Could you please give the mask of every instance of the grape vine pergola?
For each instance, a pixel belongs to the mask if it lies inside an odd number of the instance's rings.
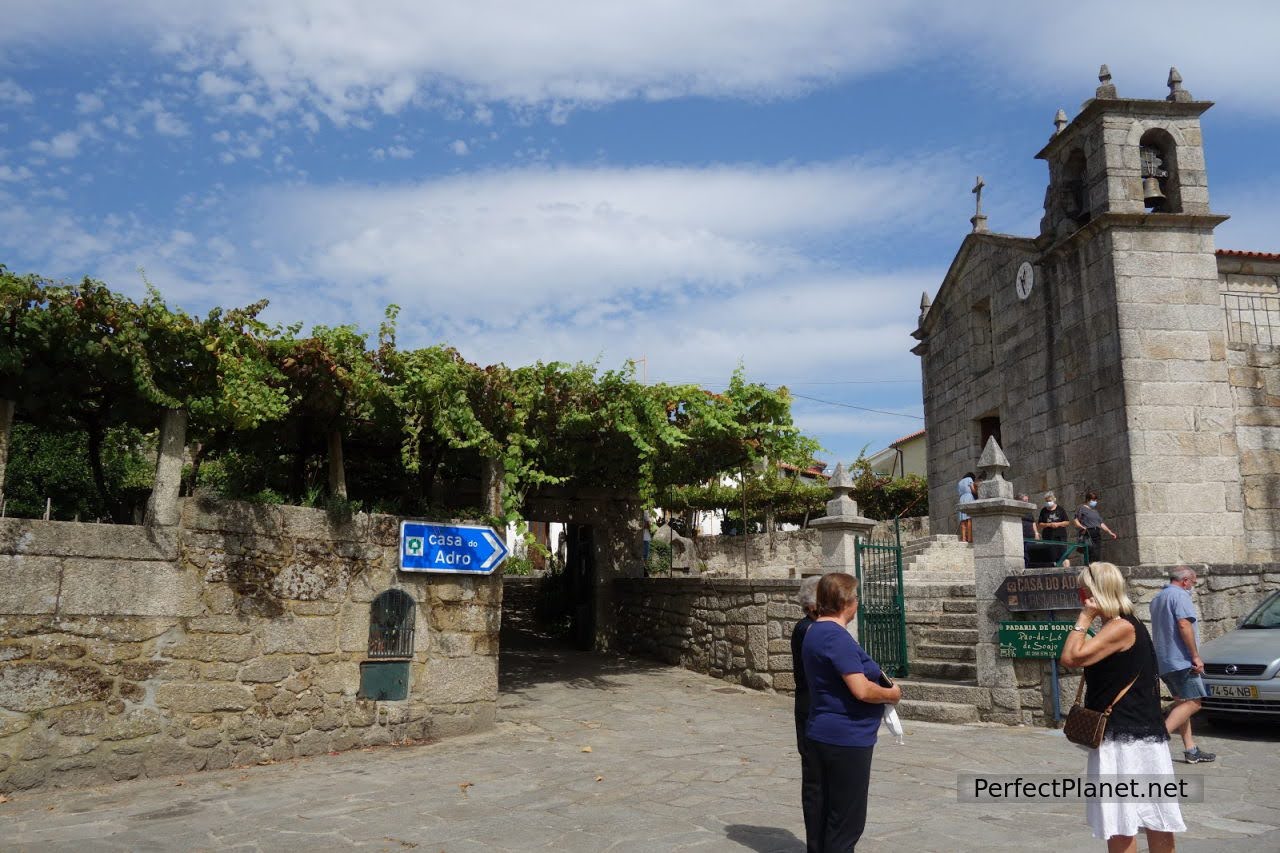
[[[416,516],[447,502],[460,482],[482,480],[477,509],[498,523],[520,519],[528,496],[547,486],[584,486],[612,490],[648,505],[742,472],[776,472],[778,461],[807,468],[818,448],[793,425],[788,391],[748,382],[739,368],[719,394],[695,386],[638,383],[633,365],[610,371],[591,364],[475,365],[445,344],[410,350],[396,346],[397,309],[392,305],[373,340],[353,326],[278,326],[259,319],[267,302],[195,316],[167,304],[153,287],[138,302],[89,278],[75,285],[12,274],[0,266],[0,491],[14,422],[42,431],[81,433],[104,515],[117,523],[130,521],[130,511],[113,491],[102,459],[111,431],[128,428],[150,438],[159,452],[148,522],[174,524],[162,514],[179,492],[204,489],[229,496],[283,502],[345,504]]]

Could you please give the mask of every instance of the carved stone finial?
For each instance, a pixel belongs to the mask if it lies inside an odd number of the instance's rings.
[[[982,211],[982,190],[986,186],[982,176],[978,175],[976,179],[975,185],[971,191],[976,196],[975,205],[975,215],[971,217],[972,233],[984,233],[988,231],[987,224],[987,217]]]
[[[832,498],[826,502],[826,517],[839,519],[857,518],[859,515],[857,502],[848,495],[854,487],[854,481],[842,463],[838,463],[836,468],[827,484],[832,493]]]
[[[1099,99],[1115,99],[1118,97],[1115,85],[1111,82],[1112,76],[1107,65],[1103,64],[1100,68],[1098,76],[1100,84],[1096,90],[1095,97]]]
[[[1013,484],[1004,478],[1004,473],[1010,466],[1007,458],[995,438],[990,436],[977,465],[984,475],[984,479],[979,485],[979,498],[1013,498]]]
[[[1193,100],[1191,93],[1182,87],[1183,79],[1176,67],[1171,67],[1169,73],[1167,83],[1170,92],[1166,99],[1171,102],[1189,102]]]
[[[842,463],[838,463],[828,483],[828,487],[836,494],[846,494],[850,492],[854,486],[854,482]]]
[[[920,308],[922,312],[926,312],[931,306],[931,299],[927,291],[923,291],[920,302]]]
[[[1054,135],[1060,134],[1064,130],[1068,123],[1068,120],[1065,112],[1063,109],[1059,109],[1056,114],[1054,119],[1055,131]]]

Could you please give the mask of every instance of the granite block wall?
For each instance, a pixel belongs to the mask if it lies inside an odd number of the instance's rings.
[[[790,644],[791,629],[803,615],[796,601],[800,580],[756,580],[684,578],[653,578],[614,580],[617,605],[615,637],[620,651],[647,657],[757,689],[788,691],[794,690]]]
[[[336,520],[321,510],[188,500],[182,508],[180,527],[160,528],[0,519],[0,791],[97,783],[261,763],[364,746],[439,738],[492,726],[496,705],[501,579],[398,574],[398,519],[372,514]],[[358,698],[360,662],[366,658],[372,599],[393,586],[415,599],[415,631],[408,700],[386,703]]]

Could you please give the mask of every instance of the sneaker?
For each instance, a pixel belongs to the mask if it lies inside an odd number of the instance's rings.
[[[1216,760],[1216,754],[1202,751],[1198,746],[1192,750],[1184,750],[1184,760],[1189,764],[1212,762]]]

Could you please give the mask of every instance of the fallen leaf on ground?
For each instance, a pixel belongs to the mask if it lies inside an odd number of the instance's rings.
[[[586,753],[591,753],[592,751],[592,747],[590,746],[584,746],[581,748],[581,752]]]
[[[9,798],[6,796],[2,794],[0,794],[0,804],[3,804],[9,802]]]
[[[180,780],[175,783],[175,787],[178,787],[183,786],[186,784],[184,780]]]
[[[595,780],[598,783],[603,781],[603,776],[597,776]]]
[[[468,789],[474,785],[474,783],[468,782],[460,783],[458,786],[464,794],[468,793]]]

